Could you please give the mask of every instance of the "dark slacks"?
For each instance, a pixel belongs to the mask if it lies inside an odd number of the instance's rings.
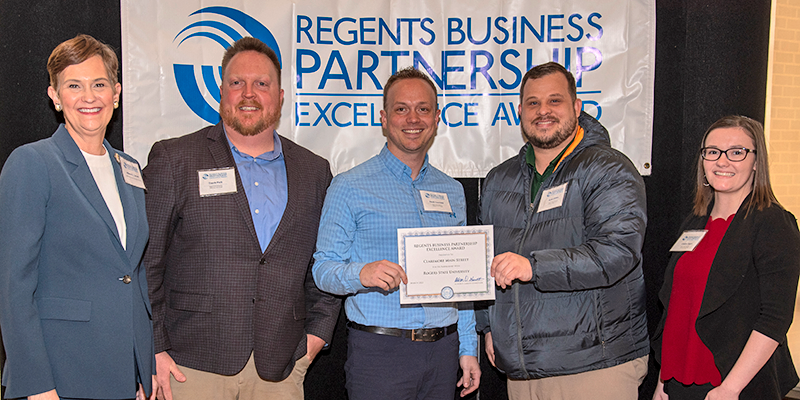
[[[458,369],[458,354],[459,346],[458,333],[451,334],[435,342],[414,342],[408,339],[370,333],[348,328],[348,357],[345,365],[346,379],[346,387],[350,400],[419,400],[428,399],[432,400],[453,399],[455,395]]]
[[[694,384],[690,385],[685,385],[673,379],[671,379],[665,382],[665,392],[669,397],[670,400],[704,400],[707,393],[715,388],[710,384],[698,385]]]

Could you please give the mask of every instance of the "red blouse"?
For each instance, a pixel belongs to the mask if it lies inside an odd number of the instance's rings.
[[[673,378],[684,385],[696,384],[700,385],[710,383],[715,387],[721,385],[721,375],[714,362],[714,358],[710,351],[698,336],[695,325],[702,301],[710,269],[718,248],[735,214],[725,219],[709,219],[705,227],[708,232],[693,251],[684,253],[679,259],[675,267],[671,292],[663,334],[661,379],[665,381]]]

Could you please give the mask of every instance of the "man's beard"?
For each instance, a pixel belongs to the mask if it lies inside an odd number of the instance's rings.
[[[575,132],[577,125],[577,117],[572,116],[549,137],[544,138],[538,137],[532,132],[527,131],[525,124],[521,124],[522,130],[525,137],[534,147],[542,149],[551,149],[559,146]],[[543,116],[532,121],[529,126],[533,128],[538,120],[543,119]],[[560,119],[555,122],[560,123]]]
[[[267,110],[263,108],[261,104],[255,101],[242,101],[233,109],[224,106],[220,103],[220,116],[224,123],[234,129],[235,131],[244,136],[255,136],[272,126],[276,125],[280,118],[280,109]],[[260,117],[253,125],[246,125],[238,118],[233,110],[238,109],[244,106],[250,106],[257,107],[265,112]]]

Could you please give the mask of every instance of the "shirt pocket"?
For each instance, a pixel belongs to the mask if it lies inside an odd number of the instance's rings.
[[[460,225],[460,220],[454,212],[450,213],[433,211],[423,211],[421,214],[423,221],[423,226],[430,227],[455,226]]]

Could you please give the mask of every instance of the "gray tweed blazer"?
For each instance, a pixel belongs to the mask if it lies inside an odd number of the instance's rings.
[[[167,351],[178,365],[224,375],[234,375],[242,369],[253,351],[257,371],[264,380],[280,381],[290,374],[296,360],[306,354],[306,334],[313,334],[330,343],[341,303],[339,299],[316,289],[310,270],[324,197],[332,177],[327,160],[281,136],[287,172],[288,202],[281,221],[266,251],[262,255],[238,169],[236,173],[237,193],[208,197],[199,197],[198,170],[236,167],[221,123],[181,137],[159,141],[153,145],[144,174],[146,188],[146,209],[151,231],[149,244],[144,257],[153,312],[155,352]]]

